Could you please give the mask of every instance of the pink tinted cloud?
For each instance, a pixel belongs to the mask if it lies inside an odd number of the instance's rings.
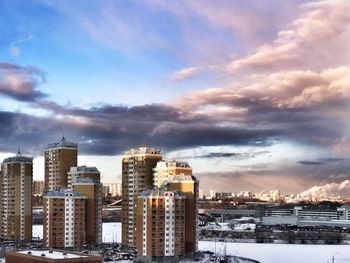
[[[325,0],[304,5],[301,7],[302,13],[300,17],[294,21],[285,29],[279,32],[276,39],[272,43],[266,44],[258,48],[256,52],[240,59],[235,60],[228,64],[225,70],[228,73],[234,73],[239,70],[250,69],[277,70],[292,68],[312,68],[319,69],[326,65],[333,66],[349,62],[348,56],[344,56],[344,52],[348,53],[347,48],[344,44],[350,40],[350,33],[349,29],[350,21],[350,2],[346,0]]]
[[[255,75],[250,78],[251,83],[240,86],[233,85],[225,88],[213,88],[205,90],[189,92],[177,100],[175,104],[182,108],[195,111],[211,105],[220,105],[230,107],[234,109],[236,108],[255,107],[254,101],[258,101],[268,103],[271,107],[280,108],[287,108],[310,107],[325,104],[323,103],[342,101],[350,99],[350,67],[342,67],[325,69],[321,71],[301,70],[280,71],[275,73]]]
[[[346,0],[322,0],[302,5],[300,8],[301,12],[300,16],[283,29],[278,32],[275,39],[271,42],[259,46],[254,52],[225,64],[216,67],[214,72],[220,72],[229,75],[241,73],[241,76],[248,75],[260,72],[267,72],[291,69],[307,69],[320,70],[326,67],[335,67],[343,65],[348,65],[350,61],[350,56],[348,48],[346,44],[350,42],[350,2]],[[187,79],[199,72],[193,72],[187,75]]]

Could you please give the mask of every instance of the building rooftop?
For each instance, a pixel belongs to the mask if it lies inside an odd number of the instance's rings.
[[[144,155],[148,154],[159,155],[161,154],[161,150],[160,148],[144,147],[140,147],[136,149],[131,149],[125,152],[124,154],[125,156],[140,155]]]
[[[192,175],[176,175],[174,176],[169,180],[164,183],[169,182],[178,182],[182,181],[180,182],[187,181],[193,181],[193,182],[197,181],[196,177]]]
[[[69,259],[84,258],[88,256],[76,254],[63,251],[49,250],[25,250],[23,251],[19,251],[16,253],[30,255],[34,257],[44,257],[52,259]]]
[[[176,197],[184,197],[186,196],[182,193],[178,191],[168,190],[163,189],[159,188],[161,189],[151,189],[145,190],[138,196],[143,197],[153,197],[162,198],[168,195],[168,194],[172,194]]]
[[[3,163],[32,163],[33,159],[33,157],[28,157],[22,156],[21,152],[20,151],[19,149],[16,156],[7,158],[3,160]]]
[[[64,136],[63,136],[61,140],[59,142],[48,144],[48,147],[47,145],[46,149],[59,148],[68,148],[77,149],[78,145],[78,144],[71,142],[67,141]]]
[[[85,166],[75,166],[71,167],[69,172],[72,173],[72,172],[79,173],[100,173],[98,169],[95,167],[90,167],[83,165]]]
[[[67,189],[62,189],[58,190],[55,190],[49,191],[44,194],[44,197],[49,197],[47,198],[54,197],[76,197],[87,198],[85,197],[87,196],[82,193]]]
[[[160,163],[165,163],[167,167],[175,167],[188,168],[192,169],[188,163],[188,162],[181,161],[169,160],[164,160],[157,162]]]

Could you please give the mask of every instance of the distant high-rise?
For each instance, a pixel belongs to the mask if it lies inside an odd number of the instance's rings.
[[[102,185],[100,182],[100,173],[96,167],[77,166],[79,167],[71,167],[69,174],[69,180],[74,191],[81,193],[87,196],[86,219],[86,243],[96,245],[102,244]]]
[[[211,199],[215,199],[216,197],[216,190],[211,189],[210,191],[209,189],[209,198]]]
[[[185,219],[185,201],[186,197],[183,193],[162,189],[158,189],[154,190],[146,190],[142,192],[137,201],[137,221],[136,246],[139,257],[143,258],[148,262],[162,262],[163,258],[167,262],[173,262],[178,257],[185,255],[185,227],[187,223]],[[169,257],[174,259],[170,261]]]
[[[153,173],[152,169],[155,167],[157,162],[162,159],[161,150],[158,148],[141,147],[137,149],[132,149],[126,152],[125,153],[122,159],[122,241],[123,245],[136,247],[136,207],[137,197],[146,189],[151,189],[153,185]]]
[[[153,170],[153,186],[156,188],[160,188],[163,184],[165,182],[172,179],[174,176],[179,175],[192,175],[192,169],[187,162],[180,162],[172,160],[163,160],[158,162],[156,166]]]
[[[47,147],[44,152],[45,164],[45,191],[55,190],[67,188],[68,184],[67,174],[72,166],[77,166],[77,162],[78,146],[76,143],[69,142],[63,137],[59,142],[50,144]]]
[[[105,185],[107,188],[108,186],[108,195],[109,193],[112,197],[121,196],[122,192],[121,194],[122,190],[121,187],[121,183],[110,183]]]
[[[43,233],[43,243],[45,247],[56,248],[77,247],[81,247],[86,244],[86,208],[87,196],[79,192],[65,189],[67,190],[54,190],[44,193],[44,202],[43,206],[44,210]]]
[[[22,240],[31,240],[32,236],[32,188],[33,168],[32,157],[23,157],[19,151],[16,156],[5,159],[1,165],[1,169],[2,173],[0,181],[0,196],[1,226],[0,237],[5,240],[13,240],[17,241]]]
[[[33,182],[32,188],[33,190],[33,195],[37,196],[41,196],[43,194],[44,188],[44,181],[40,181],[36,180],[34,181]]]

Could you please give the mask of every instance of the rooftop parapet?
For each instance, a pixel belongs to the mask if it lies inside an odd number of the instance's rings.
[[[129,150],[124,153],[125,156],[142,155],[160,155],[161,153],[161,149],[159,148],[144,147],[140,147],[136,149],[131,149]]]
[[[32,163],[33,159],[33,157],[28,157],[22,156],[21,152],[20,151],[19,149],[16,156],[7,158],[3,160],[3,163]]]
[[[78,148],[78,144],[71,142],[67,141],[64,136],[63,136],[61,140],[59,142],[53,143],[47,145],[46,149],[59,148],[69,148],[76,149]]]

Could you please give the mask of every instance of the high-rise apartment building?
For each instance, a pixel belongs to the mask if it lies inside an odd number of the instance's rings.
[[[43,194],[44,188],[44,181],[40,181],[37,180],[33,181],[32,188],[33,195],[37,196],[41,196]]]
[[[72,187],[74,191],[81,193],[87,196],[86,219],[86,244],[98,245],[102,243],[102,185],[100,182],[100,173],[96,167],[77,166],[79,167],[71,167],[69,174],[69,180]]]
[[[100,183],[100,173],[96,167],[88,167],[84,165],[85,166],[77,166],[71,167],[68,173],[67,184],[68,184],[68,188],[71,188],[72,186],[72,180],[74,180],[76,178],[89,178],[95,181],[96,182]]]
[[[153,185],[153,173],[152,169],[155,167],[157,162],[162,159],[161,150],[158,148],[141,147],[137,149],[132,149],[126,152],[125,153],[122,159],[122,241],[123,245],[136,247],[136,207],[137,197],[146,189],[151,189]]]
[[[45,247],[55,248],[78,247],[82,247],[86,242],[86,214],[85,214],[87,202],[87,196],[79,192],[66,189],[64,190],[54,190],[44,193],[44,206],[43,243]]]
[[[48,145],[44,152],[45,166],[45,191],[55,190],[67,188],[68,184],[67,174],[72,166],[77,166],[77,161],[78,145],[74,143],[67,141],[64,136],[59,142],[53,143]]]
[[[0,193],[1,225],[0,237],[4,240],[13,240],[17,241],[22,240],[31,240],[32,236],[32,188],[33,168],[32,157],[23,157],[19,151],[16,156],[4,159],[1,165]]]
[[[153,170],[153,186],[156,188],[160,188],[163,184],[165,182],[172,179],[174,176],[179,175],[184,175],[184,176],[188,175],[192,176],[192,169],[187,162],[182,162],[171,160],[163,160],[158,162],[156,166]]]
[[[108,187],[108,195],[109,193],[112,197],[121,196],[122,194],[122,190],[121,183],[110,183],[105,185]]]
[[[146,190],[142,192],[137,201],[137,221],[136,246],[139,257],[148,262],[160,261],[163,259],[171,257],[174,259],[185,255],[185,227],[187,223],[185,219],[185,204],[186,196],[178,191],[173,191],[162,189],[157,189],[155,190]]]
[[[186,223],[185,228],[185,250],[186,254],[192,254],[198,251],[197,242],[197,203],[198,197],[199,183],[197,179],[193,176],[187,175],[180,175],[172,178],[173,179],[165,184],[165,187],[170,190],[182,192],[186,196],[185,207],[185,219]]]

